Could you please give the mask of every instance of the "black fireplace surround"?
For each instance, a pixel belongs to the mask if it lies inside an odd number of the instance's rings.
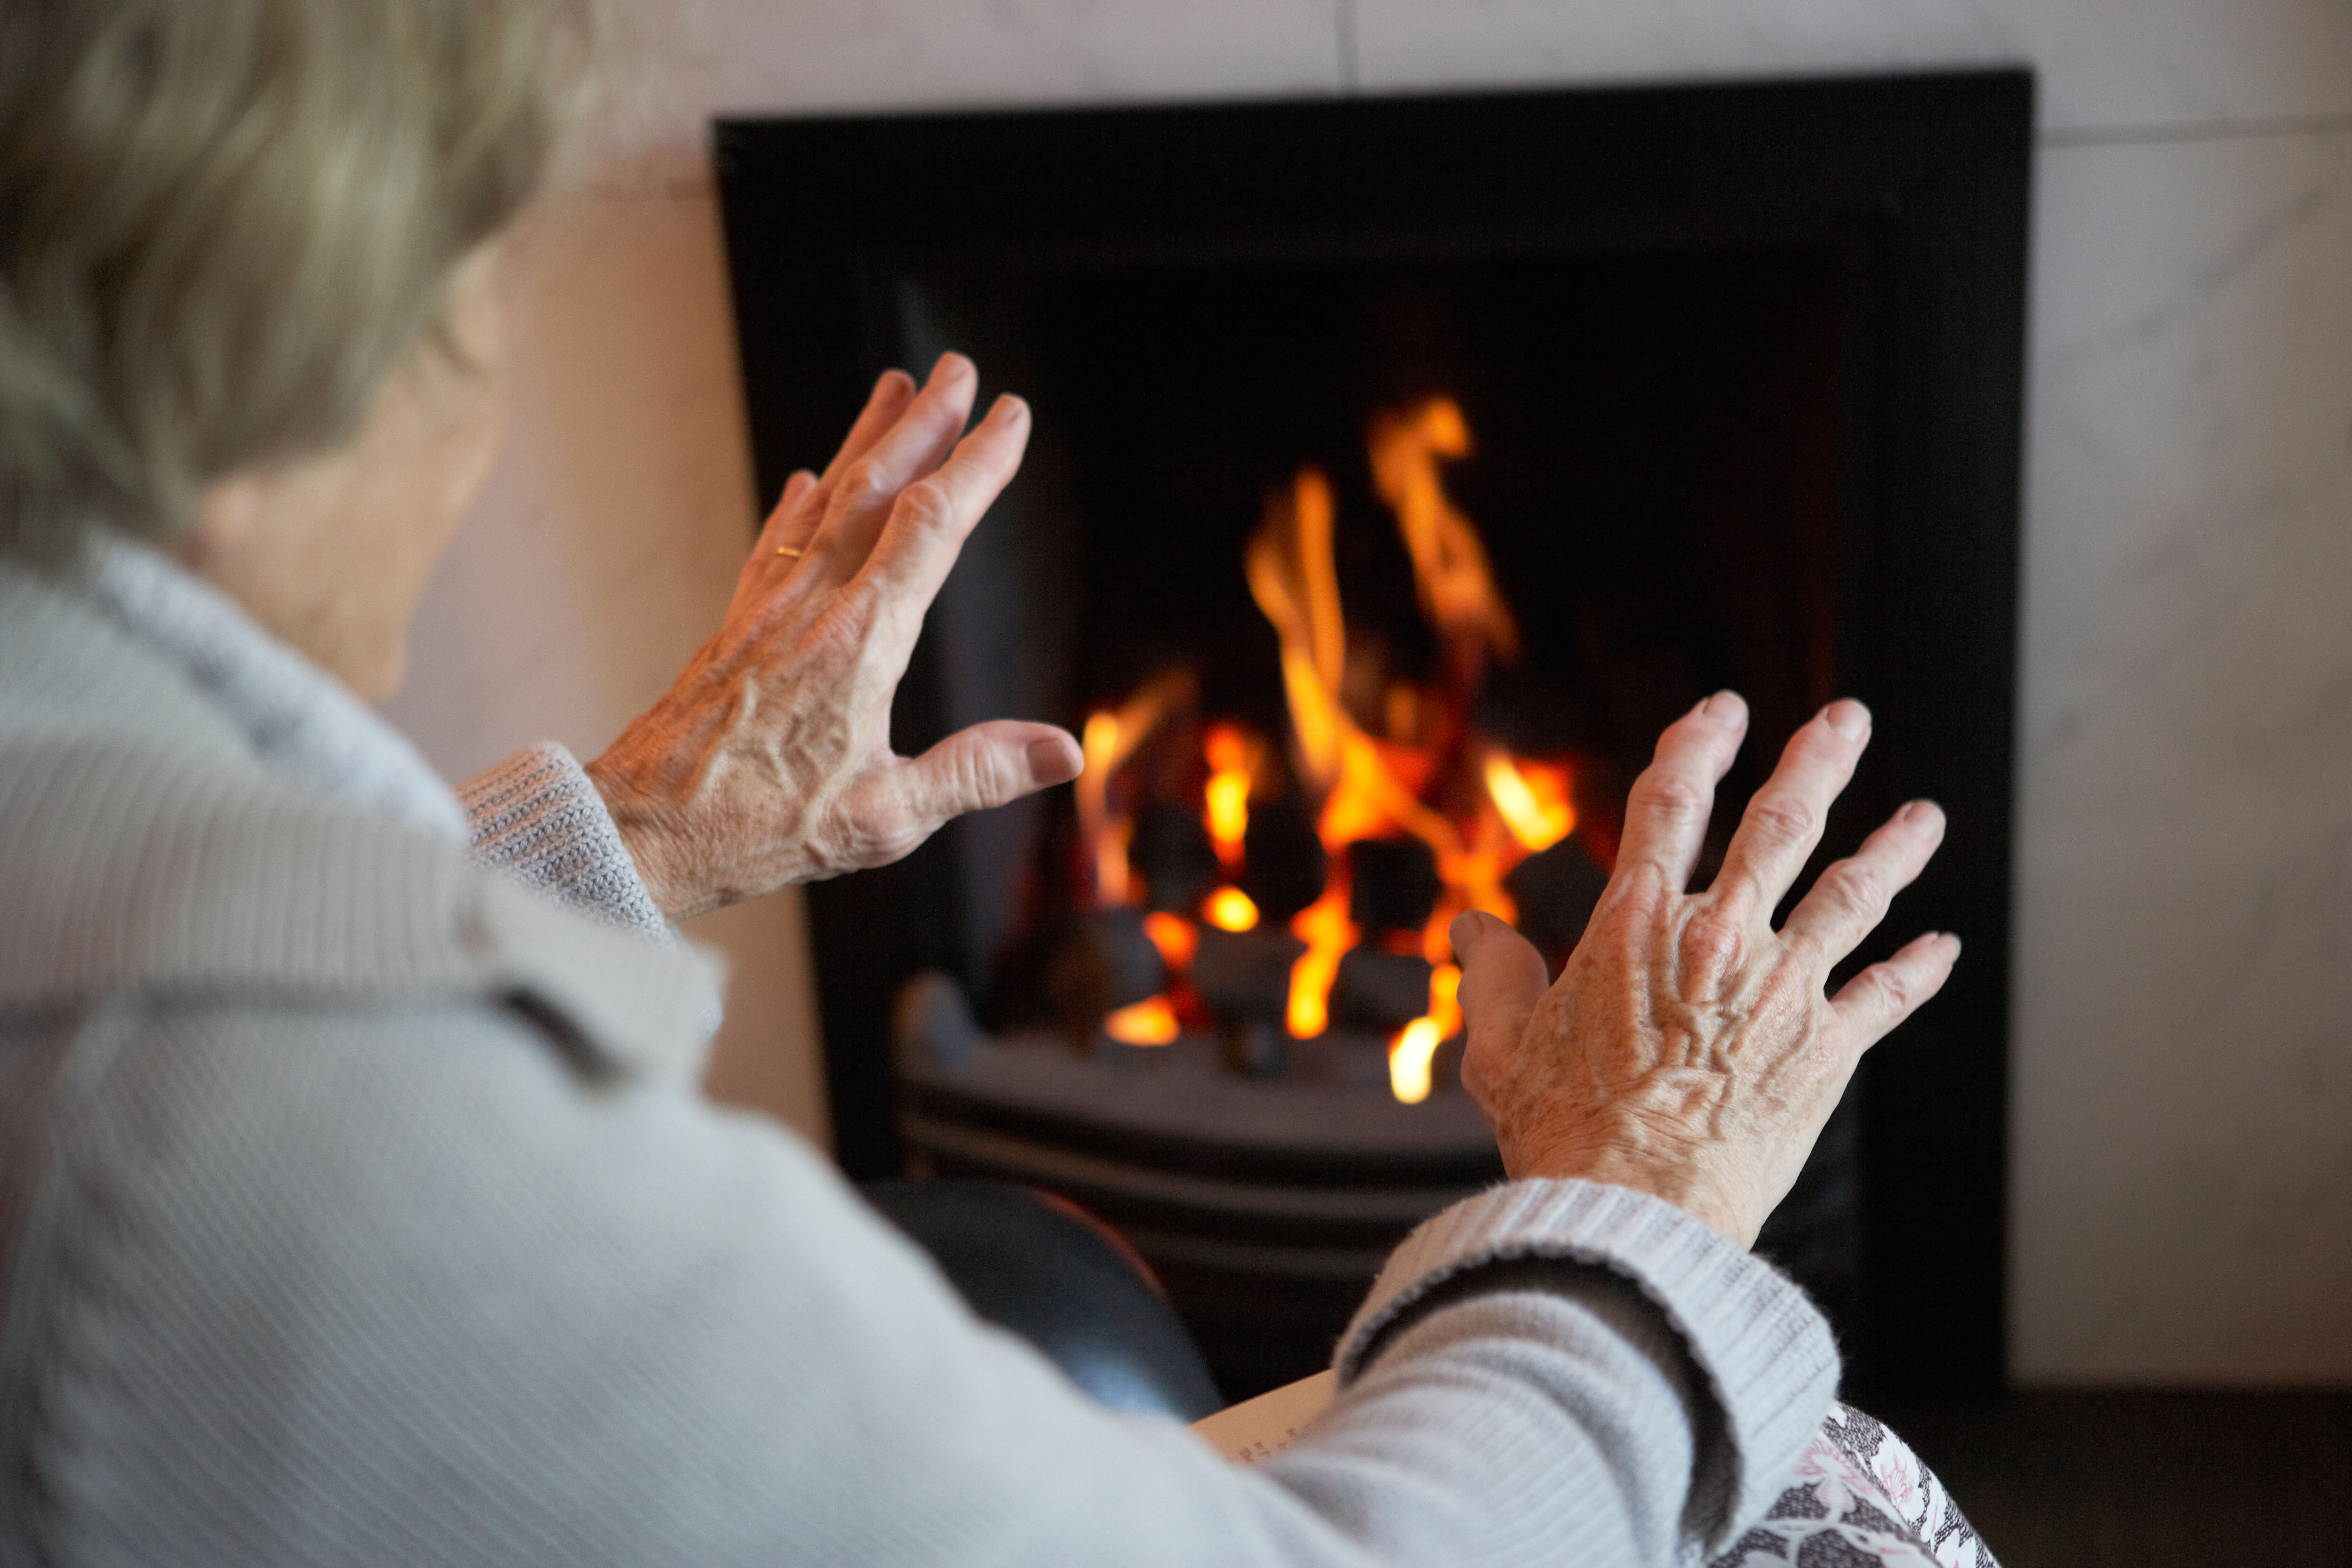
[[[721,121],[715,139],[743,374],[762,503],[796,467],[821,466],[878,371],[959,347],[1036,410],[1031,461],[971,543],[933,612],[892,716],[902,753],[984,717],[1081,721],[1181,658],[1211,703],[1281,727],[1274,637],[1243,585],[1239,559],[1265,493],[1306,460],[1330,471],[1343,521],[1339,566],[1350,618],[1410,620],[1412,585],[1362,471],[1365,419],[1415,396],[1458,397],[1477,442],[1444,482],[1480,530],[1526,637],[1526,665],[1480,700],[1515,749],[1576,755],[1578,810],[1601,832],[1659,729],[1709,689],[1738,687],[1756,710],[1749,753],[1726,784],[1711,857],[1787,732],[1835,694],[1871,704],[1875,740],[1807,879],[1908,797],[1932,795],[1951,818],[1945,850],[1847,973],[1924,929],[1958,931],[1967,952],[1945,994],[1870,1055],[1797,1201],[1764,1243],[1825,1301],[1867,1396],[1983,1394],[2002,1380],[2008,950],[2021,389],[2032,79],[2017,70],[1847,79],[1123,110]],[[954,826],[900,865],[808,889],[837,1159],[853,1177],[895,1176],[913,1166],[1050,1179],[1136,1231],[1232,1395],[1312,1368],[1373,1259],[1421,1203],[1500,1173],[1489,1149],[1400,1151],[1384,1176],[1242,1143],[1162,1150],[1135,1130],[988,1107],[947,1079],[903,1072],[908,984],[983,1034],[1023,1026],[1019,953],[1072,911],[1067,792]],[[1275,1275],[1193,1266],[1226,1241],[1165,1218],[1189,1199],[1119,1211],[1120,1182],[1150,1170],[1186,1192],[1265,1180],[1280,1202],[1365,1215],[1284,1314]],[[1456,1089],[1410,1128],[1462,1115]]]

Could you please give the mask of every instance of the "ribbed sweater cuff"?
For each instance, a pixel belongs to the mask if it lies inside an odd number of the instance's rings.
[[[1670,1205],[1633,1190],[1578,1181],[1526,1181],[1503,1185],[1452,1206],[1418,1227],[1392,1255],[1340,1343],[1338,1366],[1342,1384],[1354,1380],[1388,1328],[1437,1287],[1494,1263],[1546,1258],[1608,1270],[1634,1283],[1678,1331],[1720,1408],[1736,1468],[1720,1510],[1700,1506],[1696,1517],[1713,1516],[1720,1526],[1758,1517],[1768,1507],[1824,1415],[1835,1391],[1839,1363],[1827,1323],[1796,1286],[1709,1227]]]
[[[472,855],[477,863],[502,870],[557,903],[663,946],[677,947],[681,941],[655,904],[600,795],[579,763],[563,745],[550,742],[530,747],[461,784],[457,792],[470,821]]]

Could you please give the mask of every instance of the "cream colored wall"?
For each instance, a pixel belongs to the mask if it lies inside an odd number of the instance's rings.
[[[515,448],[435,591],[402,719],[446,769],[464,772],[540,733],[591,752],[656,689],[716,614],[751,517],[701,123],[711,110],[778,111],[1404,90],[2031,60],[2042,78],[2021,682],[2012,1171],[2012,1368],[2040,1383],[2352,1382],[2352,8],[2339,0],[674,0],[647,9],[636,107],[609,130],[602,169],[543,222]],[[718,1086],[809,1127],[819,1098],[796,900],[787,897],[725,915],[709,929],[738,965]]]

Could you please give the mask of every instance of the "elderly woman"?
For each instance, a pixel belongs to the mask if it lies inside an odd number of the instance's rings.
[[[1958,943],[1930,934],[1827,996],[1824,983],[1936,848],[1940,814],[1908,806],[1770,925],[1867,740],[1867,713],[1839,702],[1797,733],[1705,894],[1685,889],[1746,715],[1736,697],[1711,697],[1668,731],[1635,790],[1613,882],[1560,981],[1500,921],[1464,917],[1468,1082],[1514,1179],[1436,1217],[1399,1249],[1338,1351],[1339,1399],[1286,1454],[1252,1471],[1229,1467],[1179,1426],[1094,1406],[1026,1348],[973,1321],[933,1271],[789,1133],[700,1100],[694,1080],[716,994],[668,922],[730,900],[897,858],[951,816],[1072,778],[1077,748],[1049,726],[982,725],[911,761],[887,751],[887,709],[926,605],[1022,454],[1029,414],[1003,397],[968,431],[976,373],[952,355],[923,384],[885,375],[826,474],[795,479],[752,552],[724,624],[664,700],[588,767],[541,745],[452,795],[367,707],[398,681],[404,624],[497,442],[499,236],[529,197],[597,46],[588,0],[0,0],[0,1557],[32,1563],[1669,1563],[1730,1549],[1776,1497],[1829,1409],[1837,1363],[1823,1321],[1748,1248],[1866,1048],[1938,988]]]

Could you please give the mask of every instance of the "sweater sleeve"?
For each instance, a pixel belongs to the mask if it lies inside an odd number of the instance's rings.
[[[1811,1438],[1835,1392],[1838,1361],[1823,1319],[1796,1287],[1708,1227],[1665,1203],[1628,1189],[1579,1182],[1528,1181],[1507,1185],[1454,1206],[1420,1227],[1391,1258],[1339,1345],[1342,1384],[1365,1378],[1381,1352],[1447,1303],[1491,1294],[1595,1289],[1605,1278],[1639,1295],[1640,1314],[1668,1329],[1700,1384],[1677,1388],[1698,1444],[1685,1513],[1696,1534],[1722,1545],[1734,1521],[1751,1520],[1773,1500],[1790,1467]]]
[[[657,908],[597,790],[572,753],[560,743],[546,742],[531,746],[459,785],[457,794],[470,823],[473,858],[478,864],[504,871],[559,904],[666,946],[676,946],[678,937]]]
[[[974,1320],[924,1257],[878,1222],[814,1153],[770,1123],[718,1110],[670,1081],[582,1079],[526,1015],[450,1006],[289,1016],[265,1008],[184,1015],[108,1087],[100,1117],[141,1137],[78,1139],[91,1154],[56,1187],[61,1238],[44,1378],[41,1471],[57,1554],[193,1563],[728,1563],[1319,1565],[1694,1563],[1737,1534],[1826,1409],[1834,1366],[1824,1325],[1786,1280],[1665,1205],[1585,1184],[1513,1184],[1452,1208],[1401,1249],[1341,1352],[1346,1387],[1292,1448],[1254,1469],[1229,1466],[1181,1425],[1094,1405],[1027,1346]]]

